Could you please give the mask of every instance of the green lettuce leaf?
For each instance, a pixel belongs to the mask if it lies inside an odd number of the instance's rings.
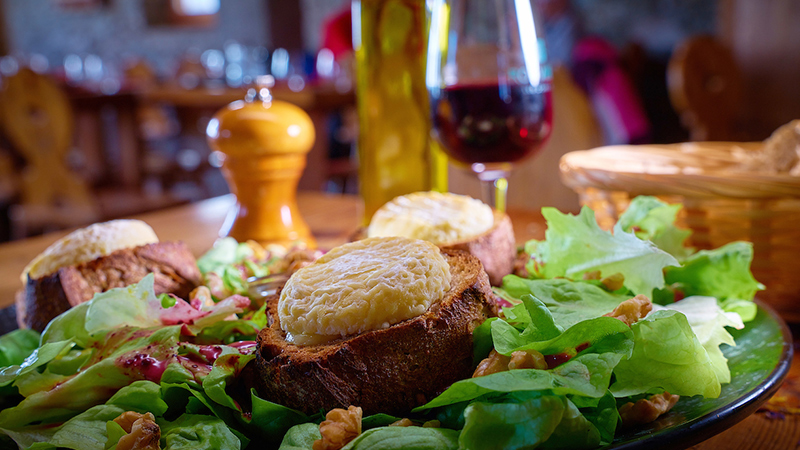
[[[566,407],[563,412],[561,420],[556,428],[540,448],[546,449],[587,449],[596,448],[601,442],[601,434],[597,427],[568,399],[566,399]]]
[[[693,296],[666,306],[665,309],[676,310],[685,315],[690,326],[695,335],[706,350],[721,383],[729,383],[731,379],[730,371],[727,364],[727,360],[720,349],[720,345],[725,344],[731,346],[737,345],[726,327],[740,329],[744,328],[744,323],[738,314],[724,311],[713,297]]]
[[[45,365],[61,355],[66,353],[73,347],[74,343],[70,340],[64,340],[55,342],[48,343],[33,351],[21,364],[4,367],[0,370],[0,386],[5,386],[10,384],[15,381],[20,377],[37,372],[38,368]]]
[[[122,288],[112,289],[102,293],[96,294],[92,301],[88,303],[88,308],[86,312],[84,325],[86,332],[90,335],[127,326],[142,328],[147,328],[162,325],[159,314],[161,309],[161,302],[154,293],[154,276],[151,272],[138,283]]]
[[[470,404],[464,411],[465,425],[459,437],[460,448],[492,449],[525,449],[534,448],[546,441],[553,433],[561,422],[567,406],[567,400],[564,396],[540,393],[524,393],[516,398],[504,398],[504,402],[498,403],[477,401]]]
[[[530,294],[542,301],[547,307],[556,324],[566,329],[582,321],[599,317],[614,310],[621,302],[631,297],[611,293],[595,285],[584,282],[576,282],[564,279],[526,279],[513,275],[509,275],[503,278],[503,289],[512,296],[519,299],[526,294]]]
[[[279,450],[311,450],[314,441],[321,439],[321,435],[319,431],[319,425],[314,423],[303,423],[291,427],[284,435],[280,445]]]
[[[79,450],[105,450],[108,439],[108,423],[126,411],[134,411],[140,413],[151,412],[157,417],[162,415],[168,409],[160,394],[160,388],[157,384],[147,381],[138,381],[121,389],[104,404],[92,407],[56,427],[49,425],[30,426],[19,430],[5,430],[15,441],[20,447],[28,447],[35,444]]]
[[[659,249],[651,242],[642,240],[616,226],[613,235],[601,229],[597,224],[592,210],[584,206],[578,216],[562,213],[554,208],[543,208],[542,213],[547,221],[546,239],[542,241],[531,241],[526,244],[526,251],[530,254],[532,259],[526,266],[529,272],[539,278],[550,278],[565,277],[579,280],[586,272],[599,271],[603,277],[621,273],[625,279],[625,286],[635,294],[652,295],[653,289],[664,287],[663,269],[668,266],[678,265],[678,261],[671,255]]]
[[[680,283],[683,287],[686,297],[695,295],[715,297],[720,300],[736,299],[749,301],[753,299],[758,290],[764,289],[764,286],[755,280],[750,270],[750,265],[753,258],[753,247],[751,243],[745,242],[734,242],[713,250],[701,250],[685,260],[681,267],[668,267],[665,272],[666,282],[670,284]]]
[[[496,373],[481,377],[466,379],[456,382],[441,394],[426,404],[415,409],[414,412],[422,411],[476,399],[486,394],[501,394],[524,391],[539,391],[548,390],[559,395],[572,394],[598,398],[604,395],[609,385],[612,371],[622,358],[620,353],[588,353],[580,355],[553,369],[548,370],[520,369]]]
[[[197,260],[197,264],[200,271],[203,275],[209,272],[214,272],[221,274],[227,266],[237,263],[248,257],[253,256],[253,250],[246,244],[237,242],[233,237],[225,237],[219,239],[214,243],[213,247],[209,250]]]
[[[570,400],[578,407],[585,418],[595,426],[600,435],[600,445],[607,445],[612,443],[620,417],[618,412],[616,399],[610,391],[607,391],[605,395],[599,399],[576,396],[570,396]]]
[[[757,305],[751,300],[746,300],[734,298],[729,298],[729,299],[719,302],[720,307],[726,312],[735,313],[739,315],[743,322],[749,322],[755,319],[758,311]]]
[[[505,311],[507,316],[513,316],[522,320],[525,327],[522,331],[502,319],[491,322],[492,338],[496,352],[507,355],[519,350],[535,350],[545,355],[563,355],[570,358],[581,352],[593,352],[598,353],[615,352],[625,357],[630,356],[633,346],[631,330],[619,320],[608,317],[598,317],[577,323],[562,333],[556,325],[552,316],[542,302],[529,294],[522,295],[523,303]]]
[[[459,431],[440,428],[406,427],[381,427],[367,430],[345,446],[342,450],[452,450],[458,449]]]
[[[693,253],[693,249],[686,247],[685,242],[691,234],[691,230],[678,228],[675,224],[678,213],[683,206],[679,204],[668,204],[652,196],[637,196],[631,202],[626,211],[621,214],[618,220],[618,227],[627,232],[633,231],[635,235],[641,239],[653,242],[657,247],[674,256],[677,260],[682,261]]]
[[[725,362],[713,360],[693,332],[685,315],[676,311],[663,310],[654,312],[632,325],[635,344],[632,357],[621,362],[614,368],[615,382],[610,388],[616,397],[622,397],[646,393],[655,390],[665,391],[682,396],[701,395],[708,398],[717,398],[722,388],[717,374],[722,370],[718,365]]]
[[[36,422],[46,423],[66,420],[96,405],[103,403],[119,390],[137,380],[151,376],[147,368],[170,361],[176,353],[180,332],[180,325],[148,331],[124,328],[106,336],[98,343],[91,363],[76,374],[66,375],[54,375],[45,368],[44,372],[32,371],[19,376],[14,382],[25,398],[17,406],[0,411],[0,428],[17,429]],[[137,355],[146,355],[143,363],[127,366],[125,362],[137,360]]]
[[[221,419],[212,416],[185,414],[172,422],[160,423],[162,436],[162,442],[166,444],[166,448],[170,450],[196,450],[239,449],[243,446],[240,440]]]
[[[316,419],[315,416],[308,416],[298,411],[260,398],[253,389],[251,392],[252,412],[252,419],[251,424],[258,428],[259,432],[269,441],[276,441],[293,426]]]
[[[40,335],[37,331],[29,329],[16,329],[0,337],[0,367],[4,367],[22,364],[28,356],[30,356],[39,346]]]

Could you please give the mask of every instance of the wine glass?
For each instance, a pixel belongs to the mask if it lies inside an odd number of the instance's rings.
[[[430,98],[433,134],[448,155],[457,162],[468,166],[480,178],[485,190],[485,201],[499,210],[506,210],[507,177],[513,164],[537,152],[549,136],[552,124],[551,69],[547,64],[542,25],[530,0],[433,0],[431,7],[431,21],[428,45],[426,83]]]

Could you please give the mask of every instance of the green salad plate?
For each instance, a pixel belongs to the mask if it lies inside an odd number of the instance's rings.
[[[619,429],[613,443],[604,448],[618,450],[646,449],[650,450],[687,448],[711,437],[734,425],[754,412],[778,390],[789,370],[793,355],[793,350],[791,333],[785,322],[765,304],[756,300],[758,311],[757,317],[741,330],[730,330],[737,344],[733,347],[723,345],[722,350],[728,361],[732,378],[731,384],[723,385],[720,396],[715,399],[704,399],[700,396],[688,398],[683,397],[669,413],[650,424],[625,431]]]

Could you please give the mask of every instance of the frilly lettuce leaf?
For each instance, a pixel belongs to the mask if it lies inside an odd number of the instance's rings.
[[[724,361],[714,361],[695,335],[685,315],[677,311],[661,310],[650,314],[632,325],[635,344],[632,355],[629,359],[621,361],[614,370],[615,382],[610,389],[615,396],[622,397],[641,394],[656,390],[687,396],[700,395],[710,398],[717,398],[722,390],[718,374],[723,370],[719,365],[725,365]]]
[[[531,260],[526,266],[529,272],[539,278],[550,278],[565,277],[579,280],[586,272],[599,271],[603,278],[620,272],[624,277],[626,287],[636,294],[652,295],[653,289],[664,287],[663,269],[668,266],[679,265],[678,261],[671,255],[659,249],[651,242],[642,240],[616,226],[613,234],[603,230],[598,226],[592,210],[584,206],[578,216],[562,213],[554,208],[543,208],[542,213],[548,224],[545,241],[531,241],[526,244],[526,250],[531,256]]]
[[[665,272],[666,282],[670,284],[679,284],[687,297],[697,295],[714,297],[723,302],[740,305],[739,311],[745,321],[751,320],[755,313],[755,305],[749,313],[746,308],[741,308],[741,301],[751,301],[758,290],[764,289],[763,285],[757,282],[750,271],[750,265],[753,259],[753,247],[751,243],[745,242],[734,242],[713,250],[702,250],[687,258],[680,267],[669,267]]]
[[[653,242],[657,247],[674,256],[680,262],[693,253],[693,249],[686,247],[685,242],[691,234],[691,230],[679,228],[675,226],[677,215],[683,205],[678,204],[668,204],[652,196],[637,196],[631,202],[625,212],[622,213],[618,219],[618,227],[627,232],[632,232],[641,239]]]
[[[14,384],[26,398],[16,406],[0,411],[0,428],[9,429],[18,429],[32,423],[46,423],[66,420],[96,405],[103,403],[120,389],[139,379],[146,379],[149,375],[147,368],[157,363],[166,361],[176,353],[181,327],[173,326],[146,332],[127,328],[119,330],[112,336],[106,336],[98,345],[89,364],[76,374],[64,375],[53,374],[47,366],[42,373],[34,371],[21,374],[15,379]],[[147,362],[127,367],[124,361],[134,360],[139,353],[147,355]]]
[[[188,330],[196,334],[234,314],[242,312],[250,303],[249,299],[235,295],[211,305],[191,305],[184,300],[174,297],[171,306],[165,307],[163,300],[154,294],[154,276],[151,272],[138,283],[97,294],[90,301],[74,307],[52,320],[44,331],[42,337],[43,344],[69,339],[73,339],[77,345],[84,347],[97,335],[123,327],[149,328],[167,325],[186,324]]]

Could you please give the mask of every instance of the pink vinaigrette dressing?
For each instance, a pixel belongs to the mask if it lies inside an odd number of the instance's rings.
[[[136,352],[131,354],[122,355],[115,361],[117,365],[127,370],[140,373],[146,380],[158,383],[171,359],[164,360],[160,360],[146,354]]]

